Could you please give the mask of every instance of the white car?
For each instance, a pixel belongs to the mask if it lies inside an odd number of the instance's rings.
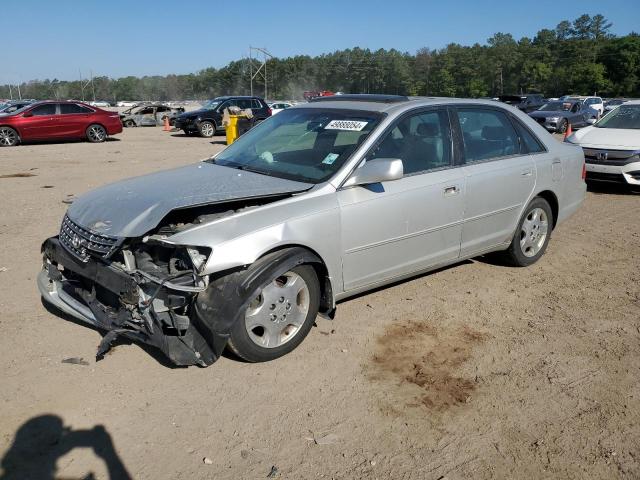
[[[581,146],[584,152],[587,172],[587,180],[593,180],[622,183],[630,185],[640,185],[640,100],[624,103],[610,112],[594,125],[580,130],[567,138],[567,142]]]
[[[284,110],[293,106],[293,104],[288,102],[276,102],[278,103],[273,103],[269,105],[272,111],[272,115],[274,115]]]
[[[141,102],[133,101],[120,101],[115,105],[118,107],[133,107],[139,104]]]
[[[583,105],[597,111],[600,117],[604,114],[604,103],[601,97],[591,96],[566,96],[561,98],[564,101],[582,101]]]
[[[109,107],[111,106],[109,102],[102,100],[98,100],[94,101],[88,102],[89,105],[97,107]]]

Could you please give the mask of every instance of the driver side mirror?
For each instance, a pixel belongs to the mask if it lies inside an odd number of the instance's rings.
[[[401,159],[385,158],[378,158],[366,162],[361,167],[356,169],[343,185],[345,187],[370,184],[396,180],[402,178],[404,173],[403,164]]]

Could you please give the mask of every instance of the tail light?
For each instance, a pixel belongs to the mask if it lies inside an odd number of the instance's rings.
[[[582,169],[582,173],[581,174],[582,180],[586,180],[586,165],[583,161]]]
[[[272,109],[270,108],[267,109],[268,112],[268,116],[272,116]]]

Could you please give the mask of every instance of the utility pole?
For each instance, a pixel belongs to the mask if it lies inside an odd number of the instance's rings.
[[[12,86],[13,85],[9,84],[10,96],[11,100],[13,100],[12,91]]]
[[[267,96],[267,90],[268,86],[267,75],[267,63],[268,59],[273,57],[265,48],[257,47],[253,47],[249,47],[250,73],[250,89],[252,97],[253,95],[253,79],[259,75],[263,78],[264,82],[264,98],[266,102]],[[257,70],[253,74],[252,59],[252,55],[254,51],[258,52],[258,56],[261,53],[263,57],[262,63]]]
[[[94,103],[96,101],[95,94],[95,90],[93,80],[93,74],[91,69],[90,72],[91,81],[92,93]]]

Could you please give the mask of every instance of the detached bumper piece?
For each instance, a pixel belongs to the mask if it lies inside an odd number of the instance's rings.
[[[197,365],[207,366],[215,362],[226,345],[228,335],[221,335],[211,330],[210,326],[190,313],[197,293],[179,290],[166,285],[162,282],[154,282],[146,276],[135,273],[130,274],[110,264],[91,257],[83,262],[62,245],[58,237],[52,237],[45,241],[42,247],[44,264],[37,281],[39,289],[44,300],[70,316],[107,332],[98,350],[97,359],[101,358],[109,349],[113,341],[120,336],[157,347],[177,366]]]

